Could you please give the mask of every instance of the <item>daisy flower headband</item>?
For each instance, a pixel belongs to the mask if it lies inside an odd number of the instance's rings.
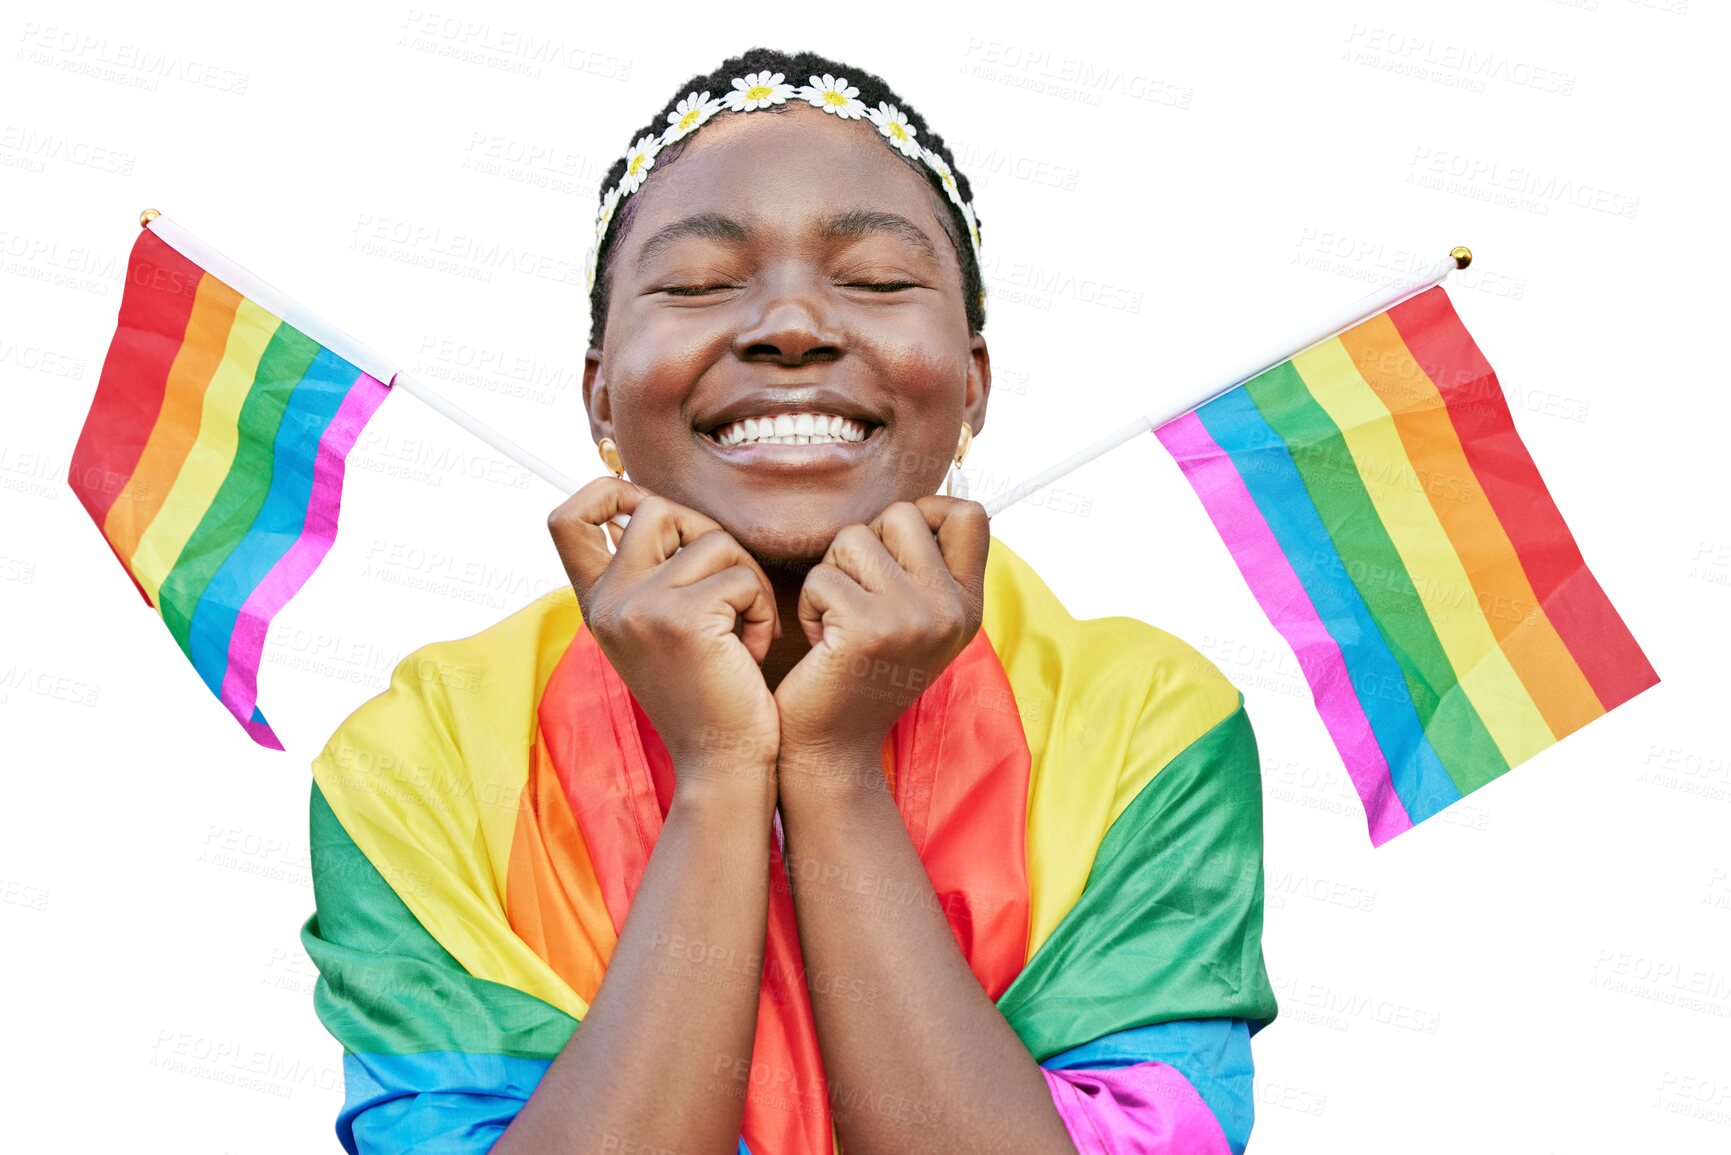
[[[593,241],[587,256],[587,289],[593,291],[600,249],[621,201],[642,187],[659,151],[689,135],[720,112],[750,112],[781,104],[796,98],[845,120],[869,119],[889,145],[907,157],[920,161],[935,174],[966,223],[976,266],[982,270],[979,234],[972,203],[963,201],[950,166],[939,154],[917,142],[917,130],[897,106],[881,101],[874,110],[858,99],[860,89],[833,75],[811,76],[807,85],[787,84],[784,73],[766,70],[731,79],[731,90],[716,98],[708,91],[692,92],[677,102],[675,109],[668,114],[668,126],[658,135],[645,133],[625,154],[625,170],[619,181],[602,196],[596,217]],[[982,285],[980,306],[984,307],[985,290]]]

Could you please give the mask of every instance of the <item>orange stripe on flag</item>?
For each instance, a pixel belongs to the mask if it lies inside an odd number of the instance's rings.
[[[185,334],[168,374],[161,408],[136,466],[103,523],[103,531],[130,568],[138,543],[160,510],[199,432],[205,391],[222,359],[242,295],[208,274],[201,278]]]
[[[519,936],[588,1004],[592,1005],[618,940],[592,861],[543,738],[537,733],[510,850],[506,896],[507,919]]]
[[[1474,474],[1439,391],[1411,355],[1393,322],[1384,313],[1339,336],[1361,375],[1394,415],[1395,425],[1409,459],[1473,585],[1479,606],[1500,646],[1548,726],[1559,739],[1605,713],[1601,703],[1540,604],[1511,541]]]

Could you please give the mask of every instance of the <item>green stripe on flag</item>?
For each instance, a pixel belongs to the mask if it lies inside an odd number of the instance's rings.
[[[1260,769],[1254,735],[1241,701],[1237,709],[1161,768],[1114,822],[1101,843],[1081,896],[996,1004],[1038,1061],[1114,1032],[1167,1021],[1201,1018],[1243,1018],[1260,1024],[1272,1021],[1278,1011],[1261,952],[1264,892]]]
[[[1341,559],[1350,559],[1345,575],[1358,590],[1402,673],[1415,708],[1439,759],[1462,794],[1507,770],[1509,766],[1464,691],[1409,574],[1372,501],[1342,433],[1311,394],[1291,361],[1267,371],[1245,385],[1247,394],[1273,430],[1286,443],[1308,493]],[[1379,686],[1357,686],[1361,694],[1378,692]]]
[[[349,1052],[375,1054],[458,1052],[551,1060],[561,1051],[578,1021],[537,998],[507,986],[471,976],[421,925],[391,886],[353,842],[315,783],[311,792],[310,848],[317,912],[302,926],[302,942],[321,973],[314,991],[315,1008],[323,1024]]]

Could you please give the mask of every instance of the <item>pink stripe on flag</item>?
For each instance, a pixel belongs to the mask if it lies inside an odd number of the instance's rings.
[[[388,386],[361,372],[321,437],[316,453],[313,483],[301,534],[248,596],[240,610],[231,637],[221,699],[254,736],[268,735],[271,740],[262,744],[282,749],[268,725],[252,719],[256,705],[258,671],[268,627],[272,619],[309,578],[328,552],[336,533],[346,459],[363,427],[389,393]]]
[[[1366,810],[1373,847],[1412,827],[1412,821],[1392,785],[1390,770],[1350,679],[1340,647],[1320,619],[1313,604],[1230,459],[1210,435],[1194,411],[1154,431],[1186,475],[1262,608],[1293,650],[1309,682],[1318,711],[1338,748]]]
[[[1078,1151],[1086,1155],[1231,1155],[1231,1149],[1220,1124],[1198,1092],[1177,1069],[1155,1060],[1120,1067],[1053,1071],[1042,1068],[1057,1111]]]
[[[243,726],[256,743],[267,748],[281,750],[285,748],[270,726],[262,721],[244,720]]]

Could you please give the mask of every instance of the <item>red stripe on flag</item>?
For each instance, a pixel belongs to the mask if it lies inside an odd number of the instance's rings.
[[[129,257],[124,291],[116,331],[105,360],[97,389],[69,465],[68,482],[101,532],[110,509],[136,467],[161,409],[167,379],[184,337],[203,272],[147,229],[142,228]],[[104,532],[104,537],[130,577],[129,559],[121,556]],[[149,599],[134,577],[132,581],[148,605]]]
[[[1517,430],[1495,374],[1461,322],[1440,285],[1391,309],[1389,314],[1410,352],[1441,392],[1475,476],[1509,536],[1545,612],[1607,711],[1659,681],[1656,672],[1593,576]]]

